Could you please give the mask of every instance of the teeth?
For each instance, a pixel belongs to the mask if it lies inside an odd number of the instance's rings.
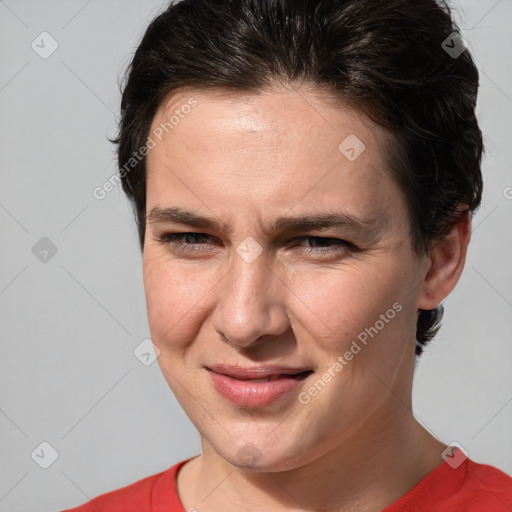
[[[273,381],[279,379],[280,375],[274,375],[264,378],[254,379],[250,379],[251,382],[259,383],[263,383]]]

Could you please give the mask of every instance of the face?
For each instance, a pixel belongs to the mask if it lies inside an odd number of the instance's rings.
[[[210,447],[229,463],[256,471],[279,471],[298,467],[344,446],[355,446],[374,432],[385,432],[388,425],[408,411],[413,367],[419,284],[425,266],[412,250],[405,201],[384,165],[387,135],[367,118],[346,106],[335,105],[316,93],[277,91],[245,96],[196,91],[175,96],[160,107],[153,121],[147,164],[147,224],[143,257],[144,280],[151,337],[160,352],[158,361],[164,377],[201,436],[205,447]]]

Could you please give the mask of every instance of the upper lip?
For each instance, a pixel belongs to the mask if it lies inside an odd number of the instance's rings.
[[[307,371],[312,371],[311,368],[301,367],[292,367],[288,366],[272,365],[253,367],[244,367],[233,365],[218,364],[220,365],[214,365],[206,366],[207,369],[219,374],[221,374],[238,379],[258,379],[281,375],[291,375],[301,373]]]

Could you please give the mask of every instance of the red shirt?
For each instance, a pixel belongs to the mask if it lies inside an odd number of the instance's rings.
[[[410,491],[397,501],[388,507],[382,512],[512,512],[512,478],[496,468],[466,459],[456,470],[446,463],[443,463],[431,472]],[[188,460],[185,460],[160,473],[145,478],[125,487],[99,496],[91,501],[76,508],[66,510],[61,512],[186,512],[178,496],[176,486],[176,476],[179,470]]]

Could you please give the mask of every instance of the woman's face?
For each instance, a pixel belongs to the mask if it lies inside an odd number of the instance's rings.
[[[411,249],[408,215],[402,195],[384,167],[385,136],[375,124],[351,109],[334,106],[315,94],[283,91],[244,96],[197,92],[175,96],[159,108],[151,127],[147,165],[147,223],[143,260],[145,288],[151,337],[160,352],[158,360],[163,375],[205,443],[232,464],[262,472],[296,468],[340,446],[356,446],[372,431],[383,431],[394,419],[408,412],[413,367],[419,286],[426,269],[424,260],[416,258]]]

